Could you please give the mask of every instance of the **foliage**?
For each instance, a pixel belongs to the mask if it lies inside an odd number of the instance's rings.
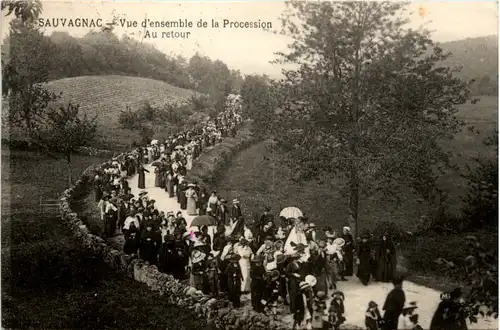
[[[81,115],[79,112],[79,105],[74,105],[70,103],[67,106],[56,109],[52,109],[47,113],[42,125],[35,133],[35,138],[36,144],[41,147],[41,151],[53,157],[57,158],[61,157],[65,159],[68,165],[68,180],[70,186],[72,182],[71,159],[71,155],[77,153],[80,147],[90,146],[96,137],[97,125],[97,116],[90,118],[85,114]]]
[[[453,69],[436,66],[448,56],[428,38],[427,33],[404,29],[405,21],[399,15],[405,8],[403,3],[354,2],[320,3],[291,2],[291,11],[283,17],[283,33],[293,37],[288,53],[281,53],[277,62],[296,65],[297,69],[285,70],[285,78],[280,83],[280,124],[276,128],[276,137],[280,145],[292,155],[290,163],[300,179],[318,178],[325,173],[347,177],[348,183],[350,224],[357,229],[358,202],[361,192],[368,195],[377,191],[384,192],[386,197],[397,199],[394,188],[403,185],[409,186],[427,201],[439,205],[440,190],[436,188],[437,173],[449,167],[448,156],[437,142],[453,136],[463,124],[455,117],[455,107],[469,100],[467,84],[453,76]]]
[[[197,124],[192,116],[194,107],[200,105],[168,103],[160,107],[153,107],[149,102],[144,102],[142,106],[134,112],[128,105],[126,110],[121,112],[118,119],[120,126],[125,129],[139,132],[143,143],[148,144],[157,133],[160,135],[170,135],[190,126]],[[161,132],[157,132],[158,127],[162,128]],[[198,100],[196,97],[191,100]]]
[[[433,261],[444,271],[449,271],[457,270],[465,275],[468,290],[466,300],[468,307],[468,316],[471,322],[477,322],[477,316],[489,316],[493,314],[496,318],[498,314],[498,250],[491,253],[484,248],[475,236],[471,235],[465,238],[465,244],[467,248],[467,257],[459,259],[459,263],[453,262],[444,258],[439,258]]]
[[[468,192],[464,200],[465,205],[464,210],[464,229],[476,229],[484,227],[488,227],[497,228],[498,224],[498,162],[495,160],[475,158],[477,165],[474,169],[467,165],[468,173],[463,176],[468,179]],[[495,130],[491,137],[487,138],[484,142],[484,144],[493,148],[498,156],[498,130]]]
[[[27,23],[33,23],[42,11],[42,6],[40,0],[32,0],[28,1],[24,0],[19,1],[13,0],[5,0],[1,2],[1,8],[2,12],[7,11],[4,15],[8,16],[14,13],[15,17]]]
[[[9,104],[8,109],[3,118],[9,124],[23,129],[27,132],[28,138],[32,138],[32,134],[37,128],[48,109],[49,102],[57,100],[61,95],[47,90],[38,84],[49,80],[49,64],[52,52],[51,42],[36,28],[31,24],[25,24],[23,20],[16,19],[11,22],[9,52],[2,60],[2,96],[8,96]],[[28,10],[29,4],[23,4],[23,10]],[[29,15],[20,13],[22,17]],[[10,9],[10,11],[14,10],[17,16],[16,9]]]
[[[252,119],[255,123],[252,127],[256,136],[263,137],[269,133],[272,129],[272,124],[275,119],[276,99],[275,99],[273,86],[267,76],[253,75],[247,75],[242,85],[241,92],[243,103],[243,115],[248,118]]]

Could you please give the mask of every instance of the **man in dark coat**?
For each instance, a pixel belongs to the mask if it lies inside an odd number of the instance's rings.
[[[436,311],[433,316],[430,326],[430,330],[467,330],[466,314],[464,306],[460,299],[462,294],[461,289],[457,288],[449,294],[442,294],[442,300],[438,306]]]
[[[241,290],[242,274],[241,269],[238,262],[240,258],[240,256],[236,254],[232,254],[229,260],[229,263],[225,271],[226,273],[228,284],[228,298],[232,303],[234,308],[239,308],[241,305],[240,297],[241,295]]]
[[[383,308],[384,312],[384,321],[383,330],[397,330],[399,317],[403,309],[405,302],[405,294],[402,288],[403,279],[400,277],[396,277],[393,281],[394,288],[387,296]]]
[[[218,226],[217,229],[217,231],[214,236],[213,243],[213,250],[217,251],[221,251],[223,250],[227,240],[225,236],[225,227],[223,226]]]
[[[268,224],[269,221],[272,221],[274,225],[274,215],[270,213],[271,209],[270,207],[265,207],[264,212],[261,216],[260,218],[259,225],[261,231],[265,225]]]
[[[226,203],[228,202],[224,199],[221,199],[217,207],[216,214],[216,216],[220,225],[229,225],[228,220],[229,216],[228,218],[229,211]]]
[[[233,204],[230,211],[230,216],[231,224],[232,224],[238,219],[242,216],[242,212],[239,201],[237,199],[233,199]]]
[[[365,286],[369,283],[372,271],[372,265],[371,246],[368,240],[370,236],[366,233],[364,233],[360,243],[358,247],[358,258],[359,262],[357,276],[360,280]]]
[[[261,255],[257,255],[252,261],[250,272],[251,284],[251,301],[253,309],[257,312],[263,312],[263,307],[261,301],[265,285],[265,281],[264,277],[266,272],[263,263],[263,258]]]

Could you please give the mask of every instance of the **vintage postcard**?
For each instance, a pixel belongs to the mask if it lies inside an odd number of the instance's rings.
[[[2,327],[11,329],[250,329],[254,330],[319,329],[399,330],[404,329],[498,329],[498,6],[497,2],[299,1],[240,2],[222,1],[21,1],[1,0],[2,26],[1,60],[2,66],[1,237]]]

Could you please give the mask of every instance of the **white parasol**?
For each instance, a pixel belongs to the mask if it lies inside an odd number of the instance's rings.
[[[155,139],[151,141],[151,145],[155,145],[159,143],[159,141]]]
[[[303,214],[301,210],[299,208],[295,207],[286,207],[280,212],[279,216],[285,217],[287,219],[293,218],[297,218],[303,216]]]

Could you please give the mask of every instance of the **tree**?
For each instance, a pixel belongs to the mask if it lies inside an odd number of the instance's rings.
[[[453,77],[453,70],[436,65],[448,56],[430,40],[427,33],[405,29],[406,20],[402,18],[405,7],[403,3],[371,2],[290,2],[288,11],[282,17],[283,33],[294,38],[287,53],[278,53],[277,63],[293,65],[293,69],[283,70],[285,78],[280,81],[280,124],[275,129],[277,142],[290,155],[288,163],[298,173],[297,180],[319,179],[326,174],[344,177],[347,181],[349,223],[358,235],[359,196],[380,191],[388,199],[397,200],[397,187],[408,186],[432,204],[441,204],[441,191],[436,187],[437,173],[449,167],[448,156],[437,142],[442,139],[451,139],[463,124],[455,117],[456,106],[469,100],[467,83]]]
[[[3,0],[1,3],[1,11],[3,12],[7,11],[6,16],[8,16],[14,13],[15,17],[27,23],[33,23],[37,19],[39,15],[42,11],[42,3],[38,0],[27,1],[25,0],[18,1],[10,0]]]
[[[85,114],[80,116],[79,109],[79,105],[74,105],[70,103],[67,106],[56,109],[50,109],[42,126],[37,132],[36,137],[36,143],[40,146],[42,151],[55,158],[62,158],[67,162],[68,170],[68,181],[70,187],[72,182],[71,155],[77,152],[78,148],[89,146],[95,141],[97,129],[97,116],[90,118]]]
[[[496,158],[494,160],[488,159],[482,159],[478,157],[474,159],[477,165],[475,168],[467,165],[467,172],[464,176],[468,181],[468,190],[467,195],[463,200],[465,205],[464,210],[464,228],[457,228],[457,230],[464,229],[480,229],[484,227],[490,227],[497,228],[498,224],[498,162]],[[485,145],[494,148],[496,156],[498,153],[498,132],[496,129],[492,135],[484,141]]]
[[[149,143],[154,134],[152,130],[148,125],[145,119],[141,114],[140,111],[133,111],[128,105],[126,110],[122,111],[118,117],[118,121],[121,128],[126,129],[132,131],[136,131],[140,134],[142,142]],[[144,104],[142,108],[147,108],[151,106],[148,104]]]
[[[9,97],[9,108],[5,118],[10,125],[16,126],[26,130],[29,141],[48,108],[49,103],[58,99],[60,94],[49,91],[38,84],[48,81],[51,64],[50,60],[53,54],[53,44],[35,27],[34,22],[40,13],[42,8],[40,2],[18,1],[4,1],[1,6],[2,11],[8,10],[7,15],[14,13],[16,17],[10,24],[10,34],[8,40],[9,50],[6,59],[2,59],[2,94]]]
[[[252,129],[257,136],[264,137],[272,128],[272,124],[275,117],[275,112],[276,108],[275,99],[273,93],[273,88],[268,77],[257,75],[247,75],[242,85],[241,92],[243,107],[242,111],[244,116],[250,118],[254,121],[254,125],[252,125]]]

